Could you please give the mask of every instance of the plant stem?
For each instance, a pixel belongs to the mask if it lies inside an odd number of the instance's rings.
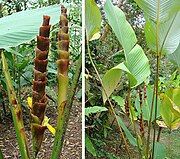
[[[15,130],[19,147],[22,159],[29,159],[30,157],[28,148],[27,144],[27,140],[25,132],[23,120],[21,107],[20,104],[17,99],[12,83],[10,74],[8,69],[8,65],[5,57],[3,53],[1,53],[3,68],[3,70],[5,77],[7,88],[8,94],[10,105],[10,109],[12,114]]]
[[[126,139],[123,133],[122,129],[118,123],[118,119],[112,104],[107,94],[103,84],[102,80],[96,67],[92,59],[89,47],[88,40],[87,43],[87,48],[89,57],[92,65],[96,73],[101,84],[102,88],[105,93],[107,100],[110,106],[112,112],[116,120],[120,133],[125,145],[126,150],[128,154],[129,158],[130,159],[132,158],[130,152]]]
[[[150,118],[151,120],[152,118],[154,103],[154,97],[155,99],[155,116],[154,127],[153,142],[152,155],[152,159],[154,158],[155,139],[156,137],[156,126],[155,128],[156,124],[157,110],[158,94],[158,87],[159,75],[160,61],[161,53],[163,46],[163,44],[160,50],[159,47],[159,27],[160,23],[159,19],[160,13],[160,0],[158,0],[157,5],[157,15],[156,19],[157,17],[156,30],[156,68],[155,81],[152,100],[152,104]],[[148,128],[148,133],[147,150],[147,156],[148,158],[149,151],[150,137],[151,121],[148,123],[150,124]]]
[[[152,159],[154,158],[154,151],[155,147],[156,135],[156,124],[157,112],[158,98],[158,88],[159,74],[160,59],[160,57],[158,53],[157,57],[156,61],[157,60],[156,75],[155,91],[155,114],[154,127],[153,142],[152,157]]]
[[[3,154],[0,148],[0,159],[4,159]]]
[[[149,157],[149,150],[150,142],[151,130],[151,126],[152,122],[151,124],[153,113],[154,105],[155,91],[155,86],[154,84],[153,94],[151,107],[150,116],[148,124],[148,134],[147,138],[146,151],[146,159],[150,158]]]
[[[69,90],[70,90],[70,92],[68,96],[68,100],[66,105],[64,109],[64,112],[62,116],[58,116],[57,122],[58,121],[57,125],[55,138],[52,152],[51,157],[51,159],[57,159],[62,150],[64,138],[66,131],[70,115],[70,113],[72,106],[74,97],[77,87],[81,72],[82,64],[82,54],[81,54],[77,62],[76,69],[76,71],[74,75],[72,84]]]
[[[159,127],[157,138],[157,140],[155,141],[159,142],[160,140],[160,135],[162,131],[162,127]]]

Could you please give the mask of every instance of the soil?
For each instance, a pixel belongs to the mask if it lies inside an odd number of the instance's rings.
[[[82,133],[81,132],[81,104],[79,101],[75,100],[73,104],[73,105],[68,126],[65,137],[63,149],[61,154],[60,159],[77,159],[81,158],[81,151],[82,147],[81,140]],[[12,120],[11,117],[5,117],[3,121],[3,124],[0,124],[0,148],[2,151],[5,159],[19,159],[21,158],[19,153],[18,148],[17,142]],[[52,135],[47,129],[44,136],[44,140],[42,145],[41,150],[38,155],[37,159],[49,159],[50,157],[53,144],[54,137]],[[56,125],[56,116],[57,118],[55,104],[53,106],[51,103],[51,107],[49,104],[46,111],[46,114],[50,119],[49,123],[54,126]],[[24,118],[25,123],[25,127],[28,140],[29,148],[30,146],[30,150],[32,153],[32,145],[30,142],[31,134],[29,120],[29,113],[28,115],[27,112],[23,114],[26,114]]]

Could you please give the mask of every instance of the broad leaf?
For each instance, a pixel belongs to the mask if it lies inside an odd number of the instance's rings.
[[[160,112],[163,119],[168,128],[172,130],[175,129],[177,129],[180,125],[180,105],[176,105],[179,104],[178,98],[180,93],[179,89],[175,89],[175,90],[171,92],[167,91],[167,93],[166,94],[162,94],[161,96],[162,100],[160,108]]]
[[[110,0],[107,0],[105,5],[104,8],[106,15],[107,18],[109,23],[117,37],[123,48],[125,53],[125,55],[130,52],[132,48],[133,48],[137,41],[136,36],[131,26],[126,19],[125,15],[124,15],[123,11],[116,6],[114,6]]]
[[[157,52],[157,38],[158,40],[158,44],[159,52],[166,54],[170,54],[174,52],[176,52],[175,51],[179,45],[180,41],[180,21],[179,23],[180,16],[180,12],[177,13],[171,16],[167,21],[160,23],[158,27],[157,26],[157,22],[155,22],[147,18],[146,20],[145,31],[146,38],[148,46],[155,52]]]
[[[102,80],[103,82],[104,89],[106,90],[106,95],[104,91],[102,91],[102,94],[104,103],[106,102],[107,98],[108,97],[112,94],[115,89],[120,81],[122,72],[122,70],[128,73],[130,84],[131,87],[134,87],[140,84],[147,79],[147,78],[150,74],[150,71],[149,62],[142,49],[139,45],[137,45],[127,54],[126,59],[126,66],[124,63],[120,63],[120,64],[114,67],[107,71]]]
[[[166,147],[162,144],[158,142],[155,142],[155,146],[154,159],[165,159],[166,157]]]
[[[14,47],[23,43],[28,42],[33,39],[35,38],[39,31],[39,27],[41,26],[43,15],[48,15],[51,17],[50,22],[51,25],[57,24],[59,20],[60,10],[60,6],[58,5],[54,5],[52,6],[41,8],[30,10],[23,11],[15,13],[11,15],[1,18],[0,19],[0,48],[3,48]]]
[[[176,49],[174,53],[168,55],[168,58],[170,61],[178,66],[179,69],[180,67],[180,43],[177,49]]]
[[[137,144],[136,140],[128,129],[125,125],[121,118],[118,116],[117,115],[119,127],[120,126],[123,130],[126,136],[126,137],[133,146],[137,146]]]
[[[157,21],[157,20],[161,22],[167,20],[165,19],[169,18],[170,14],[172,14],[178,10],[180,5],[179,0],[135,0],[135,1],[144,12],[149,18],[155,22]]]
[[[85,146],[88,152],[90,152],[93,156],[97,156],[96,151],[94,147],[92,142],[91,141],[88,135],[86,133],[85,135]]]
[[[88,116],[91,114],[97,113],[109,110],[105,107],[97,106],[92,106],[94,107],[89,107],[85,108],[85,115]]]
[[[117,104],[121,107],[123,107],[125,103],[124,99],[120,96],[112,96],[112,98],[116,103],[117,101]]]
[[[99,34],[101,27],[101,14],[99,9],[95,2],[95,0],[86,0],[85,3],[85,22],[87,37],[88,41],[91,40],[98,39],[100,34]]]
[[[104,91],[102,92],[103,96],[103,100],[105,104],[107,99],[112,93],[117,86],[118,83],[120,82],[122,70],[128,73],[131,88],[132,87],[134,87],[140,84],[147,79],[147,78],[150,74],[150,71],[149,62],[141,47],[137,44],[136,43],[137,41],[135,33],[130,25],[126,19],[126,18],[123,12],[116,6],[114,6],[110,0],[107,0],[104,8],[108,21],[124,50],[126,61],[125,63],[122,63],[107,71],[103,78],[103,84],[106,91],[106,95]]]
[[[126,61],[127,67],[131,73],[131,76],[129,76],[130,80],[130,83],[131,87],[134,87],[140,84],[147,79],[147,78],[150,74],[150,70],[149,63],[148,59],[144,53],[144,52],[141,47],[137,44],[135,46],[126,57]],[[135,79],[131,77],[135,77],[136,80],[133,80]]]
[[[107,99],[113,92],[117,86],[120,81],[121,77],[122,71],[123,70],[129,73],[130,74],[131,74],[129,70],[127,68],[124,63],[120,63],[120,64],[114,67],[107,71],[103,78],[102,77],[103,86],[106,92],[106,94],[103,89],[102,94],[104,104],[105,103]],[[133,80],[133,77],[132,78]]]

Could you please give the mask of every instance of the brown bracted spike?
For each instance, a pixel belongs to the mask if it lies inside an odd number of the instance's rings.
[[[60,18],[60,28],[61,28],[68,25],[68,21],[66,16],[65,15],[61,15]]]
[[[39,152],[41,146],[42,140],[43,142],[44,135],[43,135],[45,131],[47,128],[46,126],[42,126],[37,124],[32,124],[31,128],[32,130],[33,135],[34,133],[34,138],[38,139],[36,141],[35,143],[33,140],[33,143],[35,151],[35,155],[36,157],[38,152]]]
[[[61,5],[61,14],[66,13],[67,13],[67,9],[63,6],[65,5]]]
[[[33,90],[36,90],[38,92],[42,92],[46,89],[45,88],[47,81],[46,80],[44,81],[33,81]]]
[[[69,59],[59,59],[61,60],[57,60],[58,68],[60,74],[67,75],[67,71],[69,66]]]
[[[52,26],[48,25],[50,26],[41,26],[39,30],[39,35],[45,37],[49,37],[50,31],[50,27]]]
[[[59,33],[60,34],[64,33],[68,34],[68,31],[69,27],[67,26],[62,27],[64,28],[60,28]]]
[[[60,50],[68,51],[69,49],[69,40],[62,40],[58,42],[58,47],[59,45]]]
[[[59,53],[59,59],[69,59],[69,52],[61,50],[57,52]]]
[[[44,118],[44,114],[46,107],[47,103],[47,99],[45,103],[43,103],[37,102],[33,104],[33,106],[32,113],[39,118],[40,121],[42,122]]]
[[[35,50],[36,54],[36,58],[39,60],[46,60],[48,55],[48,50],[42,51],[36,47]]]
[[[43,73],[46,72],[48,60],[46,59],[47,60],[42,60],[34,59],[35,65],[35,69]]]
[[[40,95],[39,91],[38,93],[34,91],[33,92],[33,103],[31,104],[34,104],[36,102],[42,102],[46,100],[45,90],[43,93],[42,91]]]
[[[37,36],[37,48],[41,50],[42,51],[48,50],[49,48],[50,41],[49,38],[41,36]]]
[[[50,28],[51,26],[49,25],[50,17],[48,16],[43,16],[43,23],[39,30],[39,34],[37,37],[37,46],[35,49],[36,56],[34,60],[34,76],[33,87],[32,106],[31,110],[32,128],[33,149],[35,153],[35,158],[39,150],[43,139],[43,135],[46,128],[42,124],[44,119],[46,106],[47,104],[47,99],[45,91],[45,87],[47,82],[47,76],[46,78],[47,72],[46,74],[47,68],[49,47],[50,41],[49,36],[50,32]]]
[[[68,40],[69,42],[69,34],[63,33],[59,33],[58,35],[58,39],[59,41],[62,40]]]
[[[39,71],[34,69],[35,78],[33,79],[36,81],[45,81],[46,79],[46,72],[43,73]]]
[[[42,26],[49,26],[50,18],[50,16],[44,15],[43,18],[43,22]]]

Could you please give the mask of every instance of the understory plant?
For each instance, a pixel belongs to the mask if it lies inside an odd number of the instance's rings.
[[[103,8],[107,21],[118,40],[123,50],[124,56],[124,61],[111,69],[106,71],[102,78],[95,63],[97,61],[93,61],[89,47],[92,41],[100,38],[101,22],[101,13],[94,0],[86,2],[86,24],[87,50],[90,61],[94,69],[102,88],[103,107],[99,108],[98,110],[96,106],[90,108],[85,108],[92,111],[88,114],[94,113],[103,112],[105,107],[109,108],[110,117],[112,115],[118,126],[119,133],[124,143],[128,157],[133,158],[129,148],[130,145],[136,147],[139,153],[139,157],[147,159],[161,158],[165,158],[165,146],[160,143],[160,135],[163,127],[165,127],[171,130],[179,128],[180,123],[180,113],[179,104],[176,97],[180,94],[179,87],[167,89],[166,91],[160,92],[159,89],[160,64],[163,56],[171,60],[179,55],[179,43],[180,39],[179,20],[178,22],[180,8],[178,7],[179,2],[175,0],[173,1],[158,1],[134,0],[144,12],[144,16],[146,21],[144,29],[148,50],[145,55],[143,48],[139,45],[134,31],[132,27],[126,19],[125,15],[119,7],[112,4],[111,0],[107,0]],[[122,96],[112,96],[121,81],[124,74],[126,74],[127,84],[127,90],[123,90],[125,94]],[[156,61],[155,73],[153,75],[150,69],[150,63],[147,56],[147,54],[151,53],[156,57],[152,60]],[[96,157],[97,155],[90,138],[87,133],[87,150]],[[121,113],[119,113],[113,104],[114,100],[121,108]],[[132,127],[131,130],[127,128],[123,118],[127,120]],[[149,82],[152,75],[154,77],[152,86]],[[179,65],[177,59],[172,61]],[[96,17],[92,15],[96,13]]]
[[[53,147],[52,154],[49,158],[58,158],[62,150],[63,143],[66,130],[74,97],[80,76],[81,72],[81,64],[82,56],[80,55],[77,60],[77,64],[71,85],[69,84],[68,79],[69,53],[69,44],[70,40],[69,36],[68,29],[67,9],[63,6],[56,5],[47,7],[15,13],[9,16],[1,18],[0,21],[5,25],[9,26],[0,33],[1,40],[0,41],[1,54],[1,58],[3,69],[4,76],[6,81],[6,85],[8,93],[10,107],[17,138],[20,153],[22,159],[28,159],[37,157],[41,147],[42,142],[44,138],[44,133],[47,128],[54,136],[55,134],[55,139]],[[33,85],[32,92],[32,99],[30,96],[28,99],[28,103],[30,112],[31,126],[32,139],[33,149],[33,155],[29,153],[30,149],[25,132],[24,123],[22,116],[22,108],[20,100],[17,98],[13,83],[12,77],[8,67],[7,57],[8,55],[4,53],[4,49],[10,51],[10,48],[31,40],[37,35],[39,26],[40,25],[39,34],[37,37],[37,47],[35,48],[34,71],[34,78],[32,84]],[[51,26],[52,26],[59,22],[60,29],[58,35],[58,58],[57,62],[58,68],[57,74],[58,80],[58,106],[57,111],[58,117],[57,121],[57,125],[54,129],[48,122],[49,120],[47,116],[45,116],[46,108],[48,101],[48,96],[45,90],[46,84],[48,80],[47,75],[48,71],[47,67],[48,63],[48,55],[50,47],[50,34]],[[9,24],[13,22],[18,25],[11,27]],[[31,12],[28,22],[26,19],[30,12]],[[61,15],[59,20],[59,10],[61,10]],[[40,26],[42,16],[43,20],[42,26]],[[72,93],[67,93],[68,88]],[[19,18],[14,18],[17,14]],[[68,101],[66,100],[68,95]]]

